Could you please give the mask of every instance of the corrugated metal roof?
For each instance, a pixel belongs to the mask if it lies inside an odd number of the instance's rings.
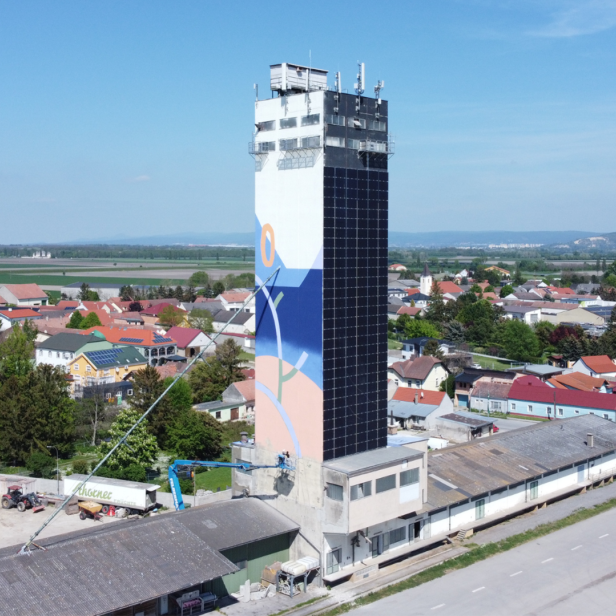
[[[399,418],[407,419],[411,417],[417,417],[426,418],[433,412],[440,408],[440,405],[418,403],[396,400],[392,400],[388,402],[388,416],[392,416]]]
[[[586,415],[564,420],[538,423],[528,427],[497,434],[480,440],[430,452],[428,456],[428,509],[435,509],[453,504],[484,493],[535,477],[544,473],[571,465],[616,449],[616,423],[606,420],[594,415]],[[590,448],[586,443],[588,432],[594,434],[594,447]]]
[[[456,413],[451,413],[440,416],[439,419],[450,421],[463,424],[472,427],[480,427],[487,426],[493,424],[493,421],[484,420],[474,416],[460,412],[454,412]]]

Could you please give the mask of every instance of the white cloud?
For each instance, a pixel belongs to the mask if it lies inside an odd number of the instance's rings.
[[[591,34],[610,29],[616,26],[616,0],[576,0],[571,2],[564,3],[566,7],[553,13],[550,23],[541,28],[527,32],[526,34],[539,37],[556,38],[565,38]]]
[[[145,182],[150,181],[151,177],[147,175],[141,175],[130,179],[128,181],[132,183]]]

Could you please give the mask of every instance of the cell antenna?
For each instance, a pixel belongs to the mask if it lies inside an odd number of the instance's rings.
[[[338,93],[341,93],[342,90],[341,85],[341,74],[340,72],[336,72],[335,77],[335,88]]]
[[[357,82],[355,85],[355,89],[358,96],[362,95],[364,93],[365,81],[365,63],[358,63],[358,67]]]

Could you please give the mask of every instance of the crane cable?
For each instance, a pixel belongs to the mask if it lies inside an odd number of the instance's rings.
[[[211,337],[210,341],[194,358],[186,367],[161,394],[109,452],[101,460],[91,471],[87,477],[77,485],[69,496],[67,496],[60,506],[56,506],[56,510],[53,513],[20,549],[19,554],[30,554],[30,547],[38,536],[66,506],[70,500],[105,463],[121,445],[126,444],[127,439],[136,427],[144,420],[175,384],[218,338],[243,310],[248,303],[252,300],[279,271],[279,266],[243,303],[240,309],[229,319],[215,336]]]

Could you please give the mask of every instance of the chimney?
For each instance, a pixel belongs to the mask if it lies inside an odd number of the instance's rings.
[[[414,403],[417,404],[418,402],[418,392],[415,393]]]
[[[241,432],[240,435],[240,439],[242,443],[248,443],[248,433],[246,432]]]
[[[590,448],[594,448],[594,436],[592,433],[588,433],[587,436],[587,444]]]

